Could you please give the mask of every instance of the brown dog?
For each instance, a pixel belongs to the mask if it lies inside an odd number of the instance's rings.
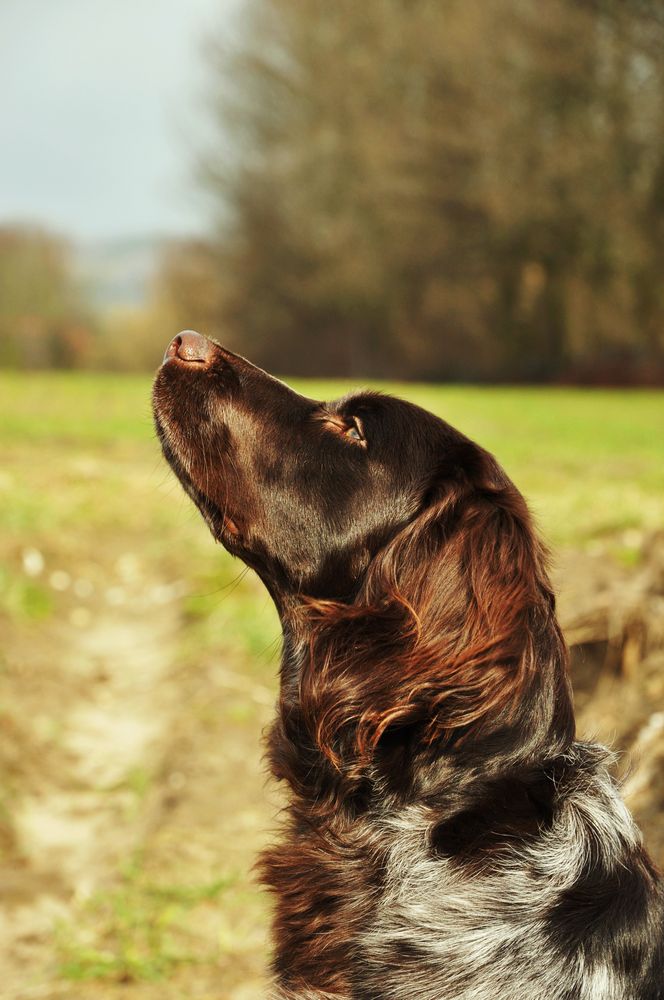
[[[262,873],[275,895],[275,997],[299,1000],[660,1000],[664,997],[664,898],[662,886],[606,767],[611,757],[602,747],[576,742],[567,663],[543,552],[522,496],[489,454],[436,416],[401,400],[365,391],[328,404],[303,397],[266,373],[200,335],[188,331],[171,342],[153,390],[156,421],[165,456],[219,541],[259,573],[281,616],[284,640],[280,698],[269,746],[272,773],[290,786],[291,803],[283,843],[262,858]]]

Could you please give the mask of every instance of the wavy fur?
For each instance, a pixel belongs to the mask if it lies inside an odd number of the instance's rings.
[[[612,756],[601,747],[576,741],[565,646],[558,623],[544,552],[523,499],[490,454],[435,417],[402,401],[364,392],[329,404],[308,400],[222,348],[207,344],[204,367],[174,359],[162,369],[155,386],[155,413],[166,456],[220,542],[258,571],[279,609],[284,636],[280,697],[267,751],[274,776],[288,785],[289,805],[280,842],[260,859],[260,875],[274,895],[274,1000],[664,1000],[664,896],[661,877],[648,857],[611,774]]]

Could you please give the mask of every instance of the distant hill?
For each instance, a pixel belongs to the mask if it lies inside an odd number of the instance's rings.
[[[76,274],[90,303],[97,309],[104,310],[119,307],[139,307],[145,304],[149,296],[162,249],[168,242],[168,238],[148,236],[79,243],[73,246],[73,262]]]

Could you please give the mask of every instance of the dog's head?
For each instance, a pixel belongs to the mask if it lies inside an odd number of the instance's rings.
[[[428,740],[455,737],[485,725],[494,730],[527,709],[539,727],[556,725],[567,735],[572,724],[562,645],[542,551],[522,497],[490,454],[439,418],[403,400],[365,391],[328,403],[304,397],[244,359],[190,331],[172,340],[154,386],[154,412],[165,456],[219,541],[259,573],[285,619],[305,622],[311,670],[299,669],[299,702],[318,743],[332,760],[350,740],[356,760],[370,754],[390,727],[423,726]]]
[[[365,392],[327,403],[305,397],[250,363],[197,334],[184,333],[171,342],[156,380],[153,399],[157,428],[167,460],[202,513],[216,539],[257,570],[279,602],[291,594],[352,600],[373,557],[398,530],[414,519],[428,505],[442,473],[441,463],[463,445],[470,446],[461,435],[426,411],[401,400]]]

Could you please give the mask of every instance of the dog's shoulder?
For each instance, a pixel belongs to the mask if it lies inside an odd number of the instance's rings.
[[[612,775],[613,755],[603,747],[577,742],[565,753],[551,760],[473,782],[453,794],[412,803],[379,819],[387,846],[387,869],[375,922],[363,938],[362,989],[377,988],[383,970],[390,969],[389,1000],[412,996],[412,982],[418,983],[417,996],[423,1000],[452,996],[461,1000],[481,1000],[509,995],[535,1000],[660,1000],[664,997],[664,892],[661,878],[644,849],[639,832],[621,798],[619,784]]]

